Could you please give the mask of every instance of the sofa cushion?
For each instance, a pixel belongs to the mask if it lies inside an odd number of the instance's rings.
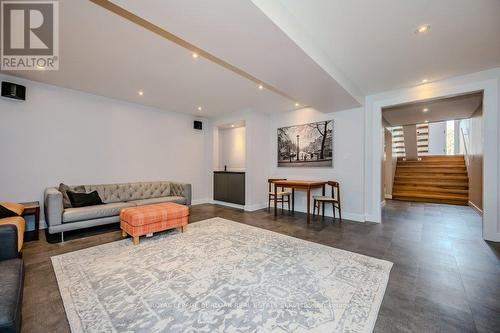
[[[1,261],[0,264],[0,332],[18,332],[20,325],[20,320],[22,303],[23,285],[24,269],[22,260],[18,258]]]
[[[92,185],[85,185],[86,192],[97,191],[103,202],[108,203],[148,199],[169,196],[170,194],[170,182],[166,181],[161,181],[157,182],[140,182],[134,183],[114,184]]]
[[[180,204],[185,204],[187,200],[183,197],[179,196],[166,196],[168,197],[151,198],[153,199],[135,200],[127,202],[138,206],[147,205],[160,203],[171,202],[172,202]]]
[[[129,203],[122,202],[113,203],[100,205],[76,208],[69,208],[64,210],[63,214],[62,223],[72,222],[102,218],[114,216],[119,216],[121,208],[132,207],[136,205]]]
[[[103,203],[100,197],[99,196],[97,191],[95,191],[88,193],[80,193],[69,191],[67,193],[70,199],[72,207],[76,208],[79,207],[84,207],[98,205],[102,205]]]
[[[67,193],[69,191],[80,193],[85,193],[85,187],[81,185],[77,186],[71,186],[71,187],[65,184],[61,183],[60,184],[58,190],[62,193],[63,197],[63,207],[66,208],[70,208],[72,207],[71,202]]]

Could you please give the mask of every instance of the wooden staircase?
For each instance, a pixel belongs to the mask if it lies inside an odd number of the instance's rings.
[[[396,200],[439,203],[462,205],[468,205],[468,176],[463,155],[445,156],[423,156],[417,161],[407,161],[402,157],[398,157],[393,189],[392,198]]]

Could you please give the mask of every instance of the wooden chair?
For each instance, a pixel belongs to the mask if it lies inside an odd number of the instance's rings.
[[[318,217],[320,213],[320,208],[323,203],[331,203],[333,207],[333,214],[334,220],[336,216],[335,211],[337,207],[339,214],[339,218],[342,222],[341,212],[340,191],[340,187],[338,182],[332,181],[328,181],[328,185],[332,187],[331,196],[313,196],[313,200],[314,205],[313,210],[313,218],[317,207],[318,211]]]
[[[279,187],[277,193],[277,198],[273,197],[275,196],[273,186],[272,186],[274,181],[286,180],[288,179],[268,179],[269,192],[268,195],[268,211],[270,211],[271,203],[271,201],[277,200],[277,204],[281,202],[281,208],[283,211],[284,207],[284,203],[288,203],[287,204],[288,211],[290,211],[290,202],[291,192],[287,191],[282,186],[280,191]]]

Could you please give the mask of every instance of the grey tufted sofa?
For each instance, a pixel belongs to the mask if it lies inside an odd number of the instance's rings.
[[[104,204],[93,206],[77,208],[64,208],[62,194],[56,187],[46,188],[44,195],[44,208],[46,221],[49,233],[61,233],[72,230],[119,222],[120,220],[119,214],[122,208],[138,206],[166,202],[173,202],[187,205],[191,205],[191,184],[179,183],[167,181],[160,181],[156,182],[145,182],[114,184],[92,185],[84,185],[86,192],[97,191]],[[71,190],[77,186],[70,186]]]

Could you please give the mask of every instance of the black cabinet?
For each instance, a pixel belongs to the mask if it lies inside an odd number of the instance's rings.
[[[214,200],[219,201],[243,205],[245,204],[245,172],[233,172],[215,171],[214,174]]]

